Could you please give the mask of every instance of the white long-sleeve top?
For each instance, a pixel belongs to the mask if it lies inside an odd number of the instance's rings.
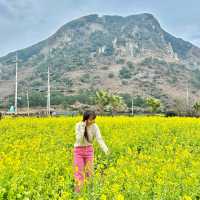
[[[81,146],[85,146],[92,145],[93,140],[95,137],[100,146],[103,151],[107,154],[108,152],[108,148],[105,143],[101,135],[100,130],[97,124],[95,123],[87,127],[87,131],[89,139],[90,142],[88,142],[86,138],[84,136],[85,127],[85,123],[82,121],[77,123],[75,128],[76,136],[76,143],[75,141],[74,147]]]

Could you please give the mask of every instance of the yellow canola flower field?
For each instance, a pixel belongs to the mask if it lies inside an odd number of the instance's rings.
[[[78,195],[74,193],[73,160],[73,147],[75,140],[75,124],[83,118],[79,116],[77,117],[21,118],[6,118],[0,121],[0,200],[46,200],[50,199],[61,200],[75,199],[90,200],[152,200],[192,200],[200,199],[200,119],[196,118],[180,118],[176,117],[172,118],[156,117],[127,117],[123,116],[113,117],[97,117],[96,122],[99,126],[102,135],[111,153],[107,155],[104,154],[95,140],[94,143],[94,151],[95,157],[94,174],[93,178],[86,182],[82,192]]]

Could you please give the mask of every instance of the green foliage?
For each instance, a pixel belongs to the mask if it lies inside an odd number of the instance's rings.
[[[119,77],[122,79],[130,79],[132,75],[131,71],[126,67],[122,67],[122,68],[119,72]]]
[[[171,84],[173,84],[177,83],[177,79],[178,81],[177,77],[172,75],[170,78],[171,79],[166,80]]]
[[[110,111],[110,112],[123,110],[125,108],[125,104],[123,98],[120,96],[112,94],[105,90],[100,90],[96,92],[95,101],[97,105],[98,105],[102,112],[105,111]]]
[[[62,81],[65,87],[70,88],[73,86],[73,80],[72,80],[69,78],[63,78]]]
[[[29,96],[29,101],[30,107],[39,106],[46,106],[47,102],[46,94],[44,93],[39,92],[35,91],[34,91],[30,93]]]
[[[122,80],[122,85],[128,85],[128,81],[126,80]]]
[[[1,98],[0,101],[0,108],[3,108],[3,102]]]
[[[90,51],[92,52],[96,52],[98,48],[100,48],[104,46],[106,46],[106,47],[105,51],[103,55],[108,56],[109,56],[113,54],[113,50],[114,50],[112,45],[111,38],[108,34],[101,31],[97,31],[93,32],[90,36],[91,47]]]
[[[135,67],[133,63],[129,61],[127,63],[127,67],[130,69],[134,69]]]
[[[173,51],[177,53],[179,57],[185,58],[187,55],[188,51],[192,48],[192,44],[183,40],[182,39],[173,37],[173,36],[166,32],[164,32],[164,36],[165,40],[169,43],[171,43]]]
[[[32,81],[31,84],[32,87],[40,87],[42,84],[42,82],[38,80],[34,80],[36,81]]]
[[[76,100],[84,104],[86,104],[93,105],[94,103],[94,101],[95,91],[91,90],[80,90],[77,95],[72,96],[73,100],[74,101],[70,103],[73,104]],[[69,97],[71,96],[67,97],[67,99],[71,98]]]
[[[192,78],[191,83],[195,88],[199,89],[200,87],[200,70],[197,69],[192,72],[193,80]]]
[[[125,62],[125,60],[120,58],[121,59],[119,59],[115,62],[118,64],[124,64]]]
[[[74,20],[72,21],[67,24],[66,23],[66,28],[68,28],[75,29],[75,30],[80,28],[85,25],[85,22],[82,20]]]
[[[110,42],[109,44],[107,44],[105,51],[103,55],[108,56],[109,56],[113,55],[114,49],[113,50],[113,46]]]
[[[151,57],[148,57],[144,59],[139,63],[142,65],[156,65],[154,64],[161,65],[167,65],[167,62],[163,60]]]
[[[158,108],[161,106],[161,102],[159,100],[152,97],[146,99],[146,103],[150,108],[151,106],[151,110],[153,113],[157,112]]]
[[[114,76],[114,75],[111,71],[108,75],[109,78],[113,78]]]
[[[94,105],[95,103],[95,99],[94,101],[95,95],[95,91],[89,90],[80,90],[77,95],[73,95],[65,96],[64,95],[62,92],[58,91],[52,91],[51,94],[51,105],[63,105],[64,108],[75,103],[77,101],[84,104]],[[47,101],[47,94],[46,92],[38,91],[29,91],[29,101],[30,107],[33,107],[37,106],[46,107]],[[18,96],[18,107],[27,107],[27,97],[25,93],[24,95],[22,95]],[[9,102],[7,106],[9,107],[12,105],[14,105],[14,97],[13,95],[9,97]],[[1,101],[0,102],[0,107],[3,107],[3,105]]]
[[[90,80],[90,75],[88,74],[83,74],[85,75],[81,76],[80,81],[84,83],[88,83],[92,80]]]
[[[195,102],[195,103],[192,107],[197,115],[198,113],[199,115],[200,109],[200,102]]]
[[[145,108],[147,106],[146,103],[145,99],[139,96],[137,96],[133,98],[133,106],[136,106]]]
[[[51,105],[59,105],[63,104],[64,100],[65,102],[65,97],[64,96],[61,92],[57,91],[56,92],[52,92],[51,95]]]
[[[100,69],[107,70],[108,70],[109,67],[108,66],[104,66]]]
[[[133,97],[129,94],[127,93],[123,94],[120,94],[120,96],[122,96],[124,100],[124,101],[129,108],[132,106],[132,98],[133,100],[133,106],[135,106],[145,108],[147,106],[146,101],[146,100],[142,98],[142,97],[138,95]]]
[[[0,76],[1,80],[9,80],[10,79],[10,75],[8,74],[1,74]]]
[[[41,42],[28,48],[23,49],[19,51],[18,52],[18,59],[24,62],[25,62],[31,57],[35,55],[36,55],[38,60],[41,60],[45,57],[41,54],[39,54],[40,51],[43,47],[45,43],[44,41],[42,42]],[[14,52],[13,54],[15,54]]]
[[[15,99],[14,95],[10,95],[8,98],[8,107],[10,107],[10,106],[14,105]]]

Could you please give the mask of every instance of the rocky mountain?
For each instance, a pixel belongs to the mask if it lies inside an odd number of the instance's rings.
[[[126,17],[118,16],[99,16],[95,14],[82,17],[66,24],[59,29],[55,34],[43,41],[30,47],[17,51],[19,62],[19,71],[18,75],[19,83],[19,91],[23,92],[28,86],[30,90],[46,91],[47,85],[47,67],[50,66],[51,76],[51,86],[52,90],[62,91],[66,95],[76,95],[80,89],[83,91],[87,89],[92,90],[100,88],[104,88],[116,93],[145,96],[151,95],[160,99],[168,105],[171,105],[175,99],[181,99],[185,100],[186,92],[188,86],[191,100],[197,100],[200,95],[200,49],[189,42],[184,41],[183,39],[177,38],[163,30],[158,21],[152,14],[145,13]],[[11,81],[15,79],[15,58],[16,52],[12,52],[5,56],[0,58],[0,96],[5,97],[14,93],[14,82]]]

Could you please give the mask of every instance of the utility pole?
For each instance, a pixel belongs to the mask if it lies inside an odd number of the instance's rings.
[[[18,56],[16,52],[16,74],[15,87],[15,114],[17,114],[17,98],[18,94],[17,96],[18,82]]]
[[[132,98],[132,116],[133,114],[133,96]]]
[[[47,62],[48,62],[48,77],[47,90],[48,90],[47,93],[47,115],[50,115],[50,60],[51,62],[50,55],[51,57],[50,53],[50,49],[49,44],[47,39],[47,43],[48,49],[49,49]]]
[[[27,112],[29,117],[29,112],[30,114],[29,109],[29,92],[27,88]]]
[[[47,114],[50,115],[50,70],[48,65],[48,88],[47,101]]]

